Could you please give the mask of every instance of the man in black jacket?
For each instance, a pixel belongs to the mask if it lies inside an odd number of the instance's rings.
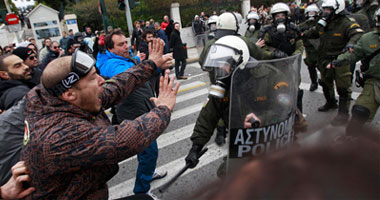
[[[184,75],[184,71],[186,67],[186,53],[181,39],[179,29],[180,31],[180,24],[177,22],[175,22],[174,25],[174,29],[172,33],[171,32],[170,47],[171,48],[173,53],[173,57],[175,60],[175,74],[177,79],[187,79],[186,75],[185,77]],[[181,69],[179,69],[179,67],[181,64]]]
[[[32,78],[32,69],[28,66],[24,64],[23,60],[19,57],[13,54],[6,54],[1,56],[0,57],[0,110],[6,110],[13,106],[17,102],[22,99],[31,88],[35,86],[35,84],[29,82]]]
[[[53,60],[59,57],[61,53],[59,47],[59,43],[57,41],[53,41],[50,45],[49,50],[48,48],[48,53],[42,62],[41,69],[42,72],[48,64]]]

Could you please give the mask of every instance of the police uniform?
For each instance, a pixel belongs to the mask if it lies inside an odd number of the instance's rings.
[[[365,121],[369,119],[371,120],[373,119],[380,104],[380,53],[379,53],[373,57],[368,64],[368,69],[364,72],[365,82],[364,87],[360,95],[356,101],[352,109],[352,117],[362,119]],[[351,63],[354,63],[369,56],[373,53],[380,48],[380,32],[376,31],[372,31],[363,35],[356,45],[354,46],[354,50],[352,54],[348,52],[338,57],[336,61],[347,61]],[[341,66],[337,66],[338,69]]]
[[[258,37],[259,35],[260,29],[255,29],[253,32],[248,30],[246,31],[244,36],[249,39],[250,39],[250,41],[254,44],[258,41]]]
[[[311,39],[303,38],[303,42],[305,49],[306,55],[306,59],[305,57],[304,62],[308,67],[308,69],[310,77],[312,84],[316,85],[313,89],[311,85],[310,87],[310,91],[317,89],[317,85],[318,85],[317,81],[318,77],[317,73],[318,59],[318,51],[317,51],[319,44],[319,39]],[[317,20],[306,20],[306,21],[298,25],[301,32],[303,32],[310,29],[316,25],[317,24]]]
[[[289,56],[298,54],[303,52],[304,48],[302,40],[300,38],[300,31],[298,27],[293,23],[291,22],[286,25],[287,26],[286,31],[285,33],[279,33],[277,30],[276,26],[272,25],[266,25],[261,29],[259,34],[259,38],[264,39],[265,41],[266,46],[262,48],[272,52],[276,50],[279,50],[286,53]]]
[[[283,33],[278,32],[275,24],[265,26],[260,30],[259,37],[265,40],[266,46],[263,48],[273,52],[277,51],[281,51],[285,53],[289,56],[293,55],[302,54],[304,49],[304,46],[301,38],[300,37],[301,33],[299,27],[291,22],[286,24],[286,31]],[[296,131],[305,131],[308,125],[305,119],[302,114],[303,108],[302,104],[303,90],[299,89],[298,95],[297,106],[299,110],[296,119],[295,125],[294,127]]]
[[[214,130],[218,123],[219,119],[221,119],[225,122],[228,122],[229,108],[229,91],[227,90],[224,98],[220,99],[214,97],[210,95],[209,96],[198,117],[192,134],[191,139],[193,143],[198,145],[203,146],[207,143],[213,134]],[[248,47],[250,52],[250,56],[258,60],[265,60],[273,58],[271,53],[261,50],[257,45],[253,44],[245,37],[239,36],[240,38],[244,40]],[[206,45],[200,57],[199,62],[202,66],[207,55],[209,49],[214,42],[215,44],[215,40],[210,40]],[[210,74],[211,83],[215,83],[215,77],[212,71]]]
[[[343,116],[342,121],[343,123],[348,116],[349,101],[351,96],[351,73],[349,64],[345,64],[337,68],[326,69],[326,66],[331,63],[331,61],[337,58],[347,46],[354,45],[360,38],[364,31],[361,29],[359,24],[352,18],[350,18],[345,15],[341,15],[337,14],[325,28],[318,25],[310,31],[305,32],[305,36],[308,38],[320,38],[320,45],[318,51],[318,68],[321,73],[321,79],[319,82],[323,89],[324,95],[327,101],[325,105],[319,108],[319,111],[325,111],[331,108],[330,106],[336,105],[336,102],[334,90],[334,80],[336,84],[339,97],[339,110],[338,114],[344,114],[339,116]],[[334,120],[332,124],[336,123],[340,124],[339,120]]]

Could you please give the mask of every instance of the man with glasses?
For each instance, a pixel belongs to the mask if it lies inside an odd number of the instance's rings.
[[[146,82],[158,68],[165,69],[170,68],[172,57],[162,55],[164,43],[156,38],[150,48],[149,59],[130,69],[113,77],[106,81],[95,72],[95,61],[85,53],[77,50],[72,56],[67,56],[54,60],[46,67],[41,79],[41,84],[28,93],[26,100],[26,132],[24,141],[25,147],[22,153],[22,158],[25,162],[30,172],[32,186],[36,188],[36,192],[32,194],[31,199],[108,199],[108,189],[106,184],[118,171],[118,162],[130,157],[143,150],[161,134],[169,124],[171,112],[174,108],[179,83],[172,89],[174,82],[173,77],[169,83],[168,71],[160,81],[160,92],[158,97],[150,99],[157,105],[149,112],[132,121],[126,120],[117,125],[111,124],[104,110],[117,103]]]
[[[53,60],[57,58],[61,55],[60,46],[59,48],[59,43],[57,41],[53,41],[48,49],[49,52],[43,60],[41,66],[41,71],[43,71],[47,65],[48,64]]]
[[[31,82],[37,85],[40,83],[40,77],[42,73],[38,67],[38,59],[36,55],[36,52],[29,48],[23,47],[17,47],[13,52],[13,53],[22,59],[24,64],[28,66],[32,69],[32,79],[28,82]]]

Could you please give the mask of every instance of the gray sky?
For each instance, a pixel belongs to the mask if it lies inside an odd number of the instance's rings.
[[[12,1],[16,6],[17,7],[25,7],[29,5],[34,5],[35,1],[34,3],[34,0],[12,0]]]

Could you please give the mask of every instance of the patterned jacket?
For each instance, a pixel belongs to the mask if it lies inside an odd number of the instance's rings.
[[[95,116],[67,102],[52,96],[40,85],[28,92],[26,99],[26,114],[24,144],[26,145],[22,153],[22,157],[29,169],[32,181],[31,185],[37,188],[30,198],[35,199],[108,199],[108,191],[106,183],[118,172],[118,162],[134,155],[143,150],[163,132],[169,123],[171,114],[169,108],[165,106],[159,106],[133,121],[124,121],[119,125],[113,127],[103,110]],[[148,60],[108,80],[104,86],[104,91],[100,96],[104,109],[116,104],[137,88],[141,86],[151,77],[153,68]]]

